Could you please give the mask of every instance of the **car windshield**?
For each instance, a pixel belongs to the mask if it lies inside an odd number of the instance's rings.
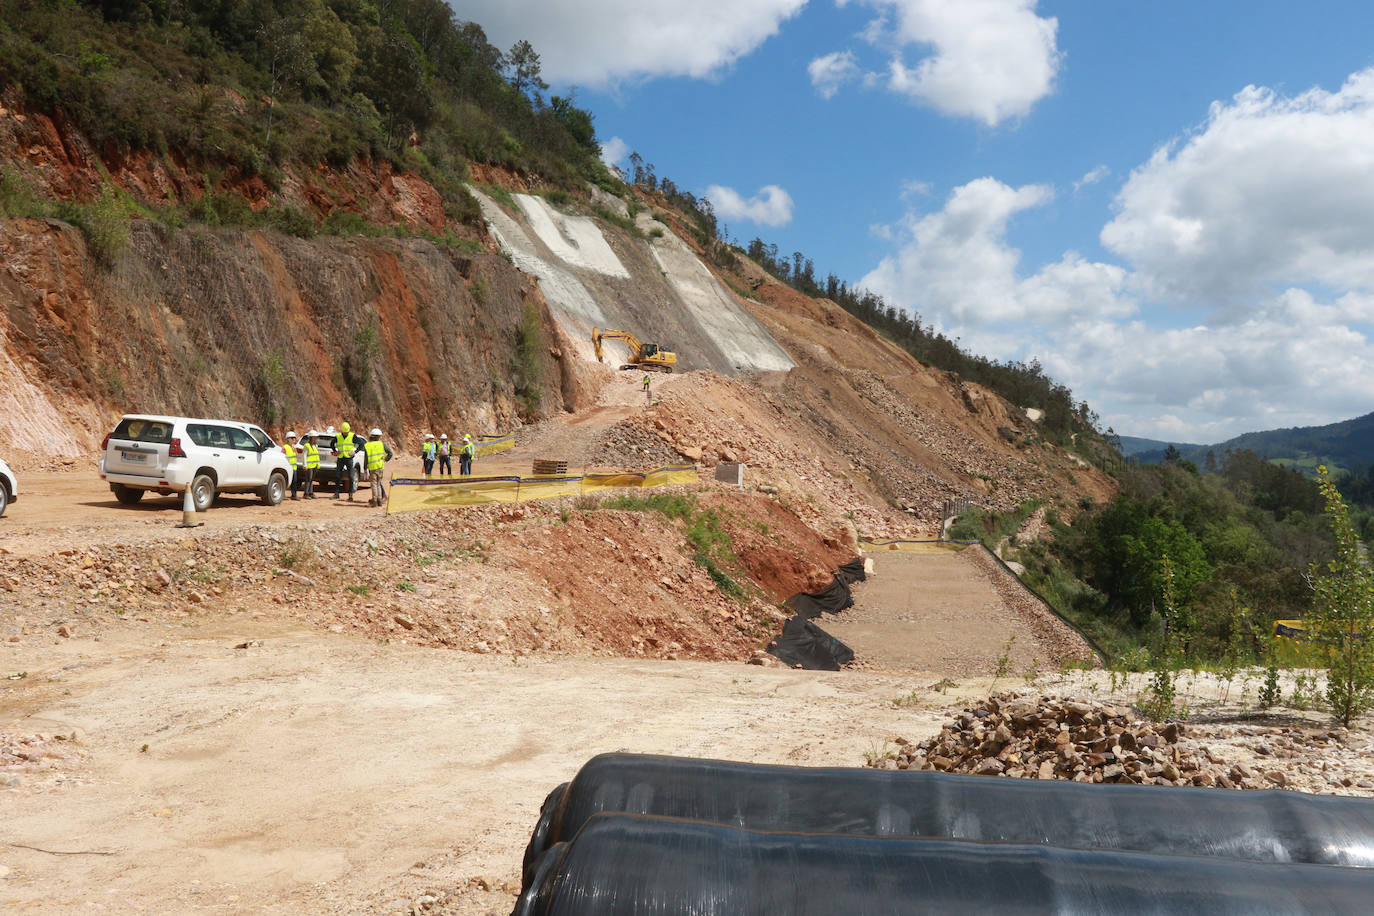
[[[126,417],[121,421],[111,435],[111,438],[157,444],[169,444],[172,438],[173,428],[171,423],[165,421]]]

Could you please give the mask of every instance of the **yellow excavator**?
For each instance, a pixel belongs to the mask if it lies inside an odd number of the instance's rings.
[[[612,329],[600,330],[594,327],[592,338],[598,361],[604,361],[602,351],[602,340],[607,339],[624,341],[629,350],[629,361],[619,368],[624,369],[636,369],[651,370],[672,373],[677,361],[676,353],[662,349],[657,343],[642,343],[630,332]]]

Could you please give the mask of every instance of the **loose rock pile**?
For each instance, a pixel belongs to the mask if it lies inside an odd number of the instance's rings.
[[[1110,705],[1069,700],[1003,697],[990,697],[985,703],[960,715],[935,737],[917,745],[898,739],[902,751],[895,757],[898,769],[926,769],[982,775],[1003,775],[1015,778],[1066,779],[1080,782],[1179,785],[1211,785],[1197,756],[1177,745],[1185,727],[1176,723],[1157,726],[1134,718],[1127,710]]]
[[[1365,740],[1341,731],[1282,728],[1213,728],[1144,721],[1125,708],[1101,702],[1033,696],[999,695],[961,713],[942,728],[939,735],[918,744],[897,737],[897,753],[869,758],[869,766],[1036,779],[1061,779],[1081,782],[1214,787],[1230,789],[1295,788],[1358,795],[1368,782],[1356,752],[1349,767],[1329,765],[1341,757],[1341,751]],[[1235,757],[1219,753],[1222,743]],[[1251,739],[1264,738],[1262,751]],[[1278,756],[1291,758],[1279,765]]]

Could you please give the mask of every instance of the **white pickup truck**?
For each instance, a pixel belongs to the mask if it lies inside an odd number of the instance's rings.
[[[218,493],[258,493],[265,504],[279,506],[289,485],[291,469],[283,451],[259,426],[235,421],[149,415],[126,415],[104,441],[98,470],[120,503],[135,505],[148,490],[165,496],[190,490],[197,512],[207,511]]]

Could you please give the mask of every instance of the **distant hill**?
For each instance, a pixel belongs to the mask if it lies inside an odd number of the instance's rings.
[[[1357,418],[1323,426],[1289,428],[1247,433],[1213,445],[1173,443],[1185,459],[1203,466],[1210,450],[1220,462],[1228,450],[1249,449],[1264,458],[1311,473],[1322,463],[1333,471],[1374,464],[1374,412]],[[1170,442],[1122,436],[1122,451],[1125,456],[1146,464],[1162,462]]]

